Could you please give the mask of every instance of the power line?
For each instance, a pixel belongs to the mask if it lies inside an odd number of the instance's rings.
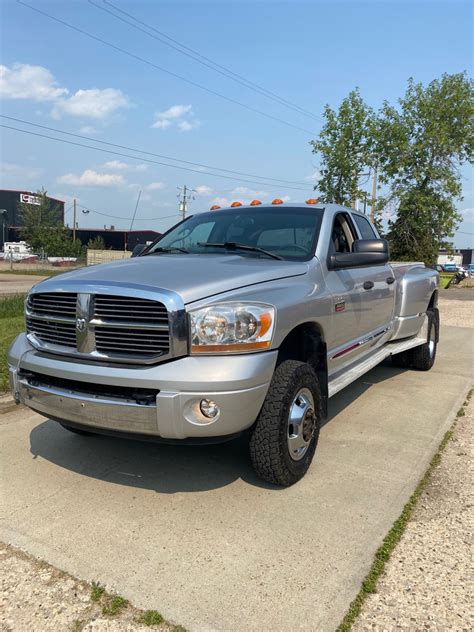
[[[117,216],[109,214],[104,213],[88,206],[78,204],[77,206],[82,209],[88,212],[92,212],[98,215],[113,219],[117,219],[121,220],[130,221],[130,217]],[[134,221],[145,221],[147,222],[164,220],[165,219],[178,218],[179,216],[176,212],[175,214],[162,217],[146,218],[138,218]]]
[[[18,3],[24,6],[85,36],[101,43],[109,47],[160,71],[165,73],[193,86],[198,88],[243,108],[308,134],[313,135],[314,132],[293,124],[280,118],[257,109],[195,82],[174,72],[164,68],[144,58],[88,32],[65,21],[49,14],[41,9],[32,6],[26,3],[21,0],[17,0]]]
[[[97,4],[91,0],[88,0],[91,5],[111,15],[117,19],[142,32],[165,45],[190,58],[204,66],[216,72],[249,89],[252,90],[281,105],[315,120],[324,120],[294,103],[293,103],[221,65],[175,39],[167,35],[153,26],[142,21],[132,14],[118,7],[107,0],[103,0],[104,4],[113,8],[113,11]],[[135,24],[115,13],[118,12],[138,23]],[[151,34],[149,29],[158,34],[158,36]]]
[[[0,127],[18,132],[59,142],[70,145],[77,146],[113,155],[119,156],[172,168],[197,173],[213,177],[216,177],[259,185],[260,186],[264,185],[268,187],[276,187],[281,188],[279,184],[265,183],[208,172],[204,173],[200,170],[178,165],[174,165],[151,159],[132,155],[126,153],[114,151],[77,142],[55,137],[40,133],[22,129],[0,123]],[[309,191],[309,190],[290,186],[285,186],[286,189]]]
[[[1,114],[0,117],[9,120],[47,130],[88,141],[142,154],[148,155],[167,160],[178,162],[196,167],[238,175],[272,181],[279,183],[289,184],[305,184],[304,182],[294,181],[257,175],[249,173],[236,171],[195,162],[176,158],[148,151],[93,138],[83,135],[48,126],[43,125],[29,121]]]

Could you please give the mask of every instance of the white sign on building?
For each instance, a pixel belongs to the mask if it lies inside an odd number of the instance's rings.
[[[20,195],[20,202],[23,203],[31,204],[35,205],[39,205],[41,204],[40,197],[36,196],[30,194],[22,193]]]

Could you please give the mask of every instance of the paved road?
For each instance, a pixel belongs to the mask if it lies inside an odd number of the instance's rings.
[[[0,276],[0,295],[10,295],[18,293],[25,293],[35,284],[47,278],[47,276],[26,275],[22,275],[2,273]]]
[[[167,617],[195,631],[257,631],[334,630],[359,588],[377,548],[419,480],[472,382],[472,329],[444,327],[436,367],[429,373],[396,370],[387,365],[377,368],[331,400],[331,418],[322,431],[316,459],[306,479],[286,491],[261,484],[252,474],[243,442],[202,448],[158,446],[102,437],[79,437],[24,409],[0,416],[3,478],[0,537],[83,579],[102,581],[141,607],[158,609]]]

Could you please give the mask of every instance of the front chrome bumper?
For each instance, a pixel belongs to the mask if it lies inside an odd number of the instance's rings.
[[[168,439],[203,438],[230,435],[250,427],[257,417],[266,395],[276,363],[277,351],[244,355],[226,356],[184,357],[174,361],[150,367],[123,367],[99,365],[44,355],[32,347],[24,334],[20,334],[11,346],[8,356],[11,388],[16,400],[45,416],[105,430],[152,435]],[[85,384],[89,383],[130,388],[151,388],[160,390],[154,402],[143,404],[124,398],[88,394],[79,388],[72,390],[28,381],[28,372]],[[218,416],[211,420],[205,418],[199,410],[200,399],[213,399],[221,409]]]

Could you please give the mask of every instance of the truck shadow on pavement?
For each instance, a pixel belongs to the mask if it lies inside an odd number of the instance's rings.
[[[78,474],[111,483],[156,491],[158,493],[170,494],[186,492],[202,492],[227,486],[240,479],[253,486],[277,490],[281,488],[264,482],[257,478],[251,466],[246,435],[224,443],[203,446],[173,445],[122,439],[100,435],[82,436],[72,434],[53,421],[46,420],[35,427],[30,434],[30,450],[34,459],[38,457]],[[328,423],[336,419],[337,415],[373,385],[395,377],[404,371],[387,364],[382,364],[330,399]],[[324,431],[320,440],[324,441]]]

